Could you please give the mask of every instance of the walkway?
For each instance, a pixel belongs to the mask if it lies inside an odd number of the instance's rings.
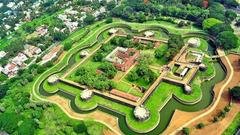
[[[177,132],[182,130],[183,127],[187,127],[192,123],[197,120],[209,114],[215,109],[219,102],[221,98],[221,96],[224,90],[230,82],[232,80],[234,71],[232,66],[227,56],[223,56],[222,58],[221,56],[221,60],[222,62],[226,61],[225,65],[228,70],[227,71],[227,76],[225,80],[220,83],[216,85],[215,84],[214,91],[219,91],[219,93],[217,97],[215,97],[215,101],[214,102],[211,106],[207,108],[205,112],[200,114],[195,117],[191,119],[187,122],[174,130],[171,134],[172,135],[176,134]],[[221,50],[218,50],[219,54],[225,53]],[[185,116],[187,114],[186,112]]]

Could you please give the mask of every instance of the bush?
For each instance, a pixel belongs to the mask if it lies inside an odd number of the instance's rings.
[[[110,17],[106,19],[107,20],[104,22],[108,24],[113,22],[113,19]]]
[[[205,125],[204,123],[199,123],[197,126],[198,129],[201,129],[206,126]]]
[[[73,132],[80,133],[86,133],[87,131],[87,127],[86,126],[82,121],[81,123],[76,125],[77,126],[74,126],[73,130],[75,131]]]
[[[240,86],[237,86],[235,87],[230,90],[230,94],[234,100],[240,100]]]
[[[190,134],[190,129],[186,127],[185,126],[182,130],[183,134],[188,135]]]
[[[232,108],[228,105],[229,106],[225,106],[224,110],[225,112],[229,112],[231,109]]]

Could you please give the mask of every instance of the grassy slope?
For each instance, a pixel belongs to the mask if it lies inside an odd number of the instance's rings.
[[[224,132],[222,135],[232,135],[237,132],[237,128],[239,128],[240,126],[240,111],[235,117],[233,121],[230,125]]]

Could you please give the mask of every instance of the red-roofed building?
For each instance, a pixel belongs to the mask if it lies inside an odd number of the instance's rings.
[[[62,46],[60,45],[53,47],[50,52],[42,57],[42,62],[41,60],[40,64],[44,64],[52,60],[57,57],[57,56],[62,49]]]
[[[140,56],[140,51],[138,50],[133,49],[135,48],[128,48],[118,47],[112,51],[106,58],[106,60],[112,62],[117,69],[122,71],[126,71],[135,63],[137,58]]]

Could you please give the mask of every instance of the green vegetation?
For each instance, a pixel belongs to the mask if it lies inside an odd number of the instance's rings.
[[[223,133],[222,135],[232,135],[236,133],[240,126],[239,122],[240,124],[240,111],[235,117],[233,121],[229,126]]]
[[[233,88],[230,90],[230,93],[233,99],[236,100],[240,100],[240,86],[237,86]]]

